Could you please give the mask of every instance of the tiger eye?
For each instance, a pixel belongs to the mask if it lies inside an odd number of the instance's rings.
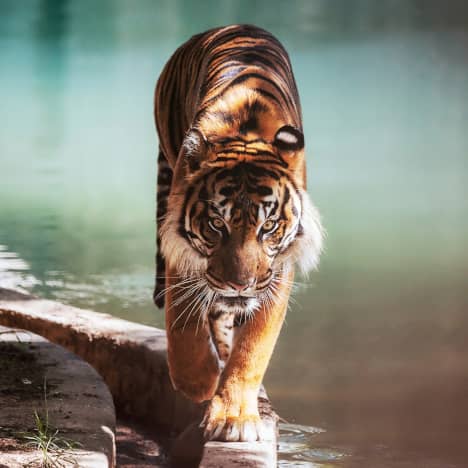
[[[267,220],[263,225],[262,228],[264,232],[268,232],[274,229],[276,225],[276,222],[270,219],[271,220]]]
[[[215,218],[211,220],[214,227],[218,229],[222,229],[224,226],[224,222],[219,218]]]

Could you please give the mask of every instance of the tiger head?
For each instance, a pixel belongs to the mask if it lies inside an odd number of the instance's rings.
[[[316,267],[322,247],[322,228],[319,215],[305,191],[303,141],[302,132],[290,126],[283,126],[276,133],[272,142],[257,139],[252,141],[232,137],[209,142],[201,132],[194,129],[187,133],[180,153],[169,200],[168,213],[161,229],[163,252],[167,266],[183,278],[192,277],[198,279],[213,300],[223,304],[224,309],[253,312],[265,300],[273,300],[276,287],[284,272],[297,263],[304,272]]]

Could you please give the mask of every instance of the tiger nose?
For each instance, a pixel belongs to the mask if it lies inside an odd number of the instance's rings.
[[[251,278],[246,281],[242,282],[227,281],[227,283],[231,288],[240,293],[245,291],[251,288],[255,285],[256,281],[256,279],[255,278]]]

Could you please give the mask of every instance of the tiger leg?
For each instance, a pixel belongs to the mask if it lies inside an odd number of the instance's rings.
[[[213,343],[207,319],[208,311],[204,310],[194,310],[197,299],[192,297],[183,301],[183,291],[176,286],[178,280],[174,271],[170,270],[166,282],[168,289],[166,293],[166,331],[168,343],[168,362],[170,376],[174,387],[190,399],[196,402],[201,402],[212,398],[218,386],[221,369],[218,353]]]
[[[269,306],[263,304],[262,309],[258,310],[253,318],[246,321],[239,330],[233,350],[221,377],[218,390],[206,409],[205,416],[203,423],[205,438],[209,440],[240,441],[266,440],[272,438],[273,434],[267,434],[259,416],[257,400],[260,386],[284,319],[293,275],[292,270],[287,276],[288,281],[282,281],[279,287],[277,303]]]
[[[209,320],[210,329],[213,341],[217,350],[222,368],[226,365],[231,353],[233,343],[234,329],[234,313],[232,312],[214,310],[209,313],[208,321]]]
[[[167,160],[160,148],[158,158],[157,192],[157,212],[156,216],[157,226],[157,243],[156,266],[156,276],[155,287],[153,295],[153,299],[156,306],[160,308],[164,307],[164,296],[163,291],[165,287],[165,261],[161,253],[160,227],[167,211],[167,200],[170,190],[172,182],[173,172],[167,161]]]

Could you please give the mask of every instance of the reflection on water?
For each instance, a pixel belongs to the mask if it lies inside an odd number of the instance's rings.
[[[0,245],[0,287],[19,290],[19,291],[26,292],[34,287],[38,282],[33,276],[28,273],[30,268],[30,266],[16,254],[7,250],[6,246]]]
[[[463,1],[392,1],[260,0],[254,3],[209,0],[203,10],[194,1],[141,0],[137,6],[124,2],[17,1],[3,0],[0,6],[0,245],[0,283],[152,325],[163,325],[163,314],[152,305],[156,139],[151,113],[154,82],[169,55],[187,36],[213,26],[235,22],[252,22],[271,30],[284,42],[290,53],[302,99],[308,153],[309,189],[323,215],[328,237],[320,272],[301,282],[266,378],[266,385],[279,414],[292,423],[282,427],[281,466],[462,467],[468,458],[468,366],[468,251],[465,246],[468,233],[468,8]]]

